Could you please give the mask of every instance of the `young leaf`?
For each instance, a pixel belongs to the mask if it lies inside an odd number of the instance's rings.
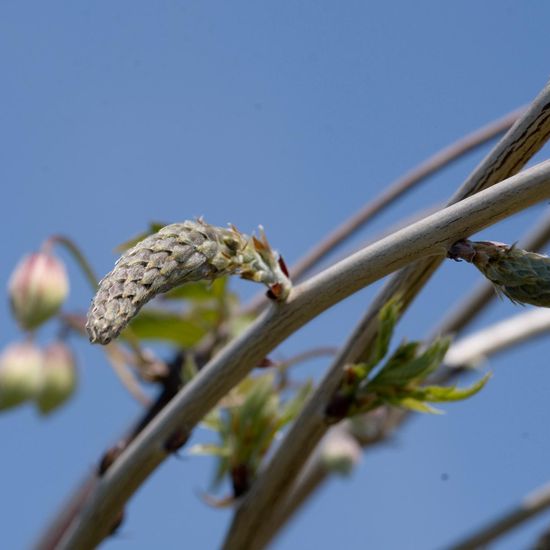
[[[371,362],[375,365],[379,363],[387,354],[395,326],[397,322],[399,313],[401,306],[398,300],[394,299],[386,303],[381,309],[379,314],[378,331],[376,339],[374,355]]]
[[[389,403],[417,412],[433,414],[444,414],[444,411],[437,409],[422,401],[411,397],[403,397],[405,398],[392,399]]]
[[[142,311],[130,324],[133,334],[140,339],[145,339],[169,341],[185,348],[190,347],[198,343],[206,333],[205,329],[197,323],[183,317],[174,313],[168,312],[161,310],[148,309]]]
[[[411,392],[411,396],[417,399],[430,402],[450,402],[464,400],[478,393],[485,385],[491,376],[490,372],[479,380],[470,386],[465,388],[459,388],[455,386],[443,387],[445,386],[427,386],[418,388]]]
[[[229,448],[214,444],[196,444],[191,447],[188,452],[193,455],[200,455],[211,456],[226,457],[230,456],[230,452]]]
[[[394,360],[389,362],[373,379],[368,386],[372,391],[377,386],[403,386],[413,382],[423,380],[440,365],[451,341],[447,338],[443,338],[435,341],[424,353],[407,363],[401,364]]]

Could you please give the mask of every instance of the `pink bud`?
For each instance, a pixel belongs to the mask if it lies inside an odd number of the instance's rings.
[[[42,379],[42,355],[39,349],[33,344],[29,342],[17,343],[9,345],[2,353],[0,357],[0,409],[5,409],[13,407],[34,396],[37,392],[40,386]]]
[[[28,255],[21,260],[12,274],[8,286],[11,304],[13,313],[22,328],[28,330],[34,329],[56,314],[68,294],[69,284],[65,268],[62,262],[52,255],[44,252],[39,252]]]
[[[36,404],[41,413],[47,414],[57,408],[69,398],[73,393],[75,389],[77,381],[75,359],[70,349],[62,342],[56,342],[46,347],[44,353],[42,383],[35,399]]]

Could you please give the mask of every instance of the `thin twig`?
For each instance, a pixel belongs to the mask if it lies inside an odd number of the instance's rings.
[[[526,497],[517,506],[491,521],[486,525],[477,531],[469,535],[462,540],[448,547],[448,550],[475,550],[483,547],[529,519],[541,513],[550,507],[550,483],[537,489]]]
[[[439,257],[422,260],[404,269],[393,277],[377,296],[314,393],[310,398],[262,473],[243,500],[238,508],[224,544],[226,550],[249,550],[262,548],[266,542],[266,530],[259,518],[276,513],[279,506],[283,505],[294,482],[309,456],[329,428],[322,412],[339,385],[345,365],[368,358],[377,333],[378,313],[383,305],[393,298],[399,298],[403,313],[443,260]],[[546,85],[527,111],[471,175],[451,199],[451,204],[496,183],[521,169],[542,146],[550,134],[550,84]]]
[[[56,243],[62,245],[73,257],[81,269],[93,292],[95,292],[98,284],[98,279],[89,261],[81,250],[73,240],[63,235],[54,235],[45,243],[48,245]]]
[[[550,309],[536,308],[504,320],[478,331],[454,344],[445,357],[444,363],[447,367],[461,368],[469,364],[474,364],[485,359],[489,355],[494,355],[520,343],[525,342],[546,332],[550,331]]]
[[[143,406],[148,406],[151,404],[151,400],[143,391],[130,370],[129,370],[123,353],[117,344],[112,342],[107,346],[105,348],[105,352],[113,369],[113,370],[129,394]]]
[[[214,405],[276,346],[299,328],[322,312],[362,288],[417,259],[436,254],[439,259],[453,241],[476,232],[539,201],[550,197],[550,161],[536,166],[472,197],[468,198],[406,228],[372,245],[331,267],[294,289],[286,303],[272,305],[242,334],[226,346],[189,384],[184,387],[111,466],[96,488],[79,518],[65,536],[60,547],[84,549],[94,547],[107,535],[108,527],[126,501],[148,476],[166,457],[165,443],[173,433],[179,430],[190,432]],[[316,410],[317,419],[322,415]]]
[[[536,541],[533,545],[529,547],[529,550],[550,550],[550,528],[546,527],[538,536]]]

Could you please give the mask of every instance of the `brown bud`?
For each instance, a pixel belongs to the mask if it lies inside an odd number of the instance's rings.
[[[15,317],[23,329],[31,330],[36,328],[56,314],[67,296],[69,289],[69,283],[65,268],[62,262],[52,255],[44,252],[39,252],[28,255],[22,259],[13,272],[8,285],[11,307]]]

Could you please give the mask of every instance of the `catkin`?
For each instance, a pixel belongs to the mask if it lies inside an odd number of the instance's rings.
[[[456,243],[449,249],[449,257],[456,260],[462,259],[474,264],[486,278],[494,284],[498,292],[508,297],[512,302],[530,304],[542,307],[550,307],[550,258],[544,255],[526,251],[518,248],[514,245],[485,241],[477,242],[464,240]]]
[[[155,296],[188,282],[213,279],[226,275],[237,274],[244,278],[267,284],[275,298],[282,300],[288,295],[290,284],[283,262],[270,247],[262,232],[261,239],[246,236],[233,227],[223,228],[213,226],[199,220],[169,225],[149,236],[124,253],[116,263],[114,269],[102,279],[89,311],[86,327],[91,342],[106,344],[116,337],[145,304]]]

